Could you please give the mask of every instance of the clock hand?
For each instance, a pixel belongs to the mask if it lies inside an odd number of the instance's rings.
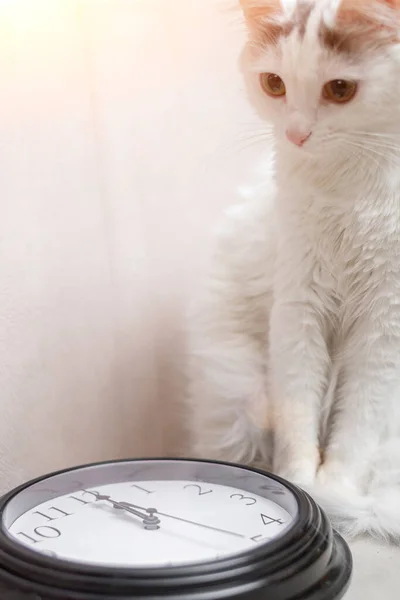
[[[245,539],[248,537],[245,535],[227,530],[207,525],[180,517],[158,511],[157,509],[151,508],[147,509],[143,507],[128,503],[124,502],[120,502],[121,508],[135,507],[145,511],[154,518],[155,514],[183,522],[201,527],[218,532],[227,534]]]
[[[156,514],[176,520],[208,529],[227,534],[244,539],[246,539],[247,536],[239,533],[207,525],[190,520],[157,511],[156,510]]]
[[[154,508],[148,508],[125,502],[118,502],[113,500],[108,496],[96,494],[96,499],[109,501],[113,506],[115,508],[125,510],[143,519],[144,523],[146,529],[159,529],[160,521],[155,515],[155,514],[204,528],[215,531],[246,539],[245,535],[227,530],[207,525],[183,518],[161,512]],[[143,513],[138,511],[146,511]]]
[[[110,502],[114,508],[124,510],[142,519],[145,529],[151,530],[155,529],[159,529],[160,520],[156,517],[154,515],[155,510],[149,509],[142,509],[146,511],[143,513],[133,507],[128,507],[123,503],[118,502],[112,499],[107,495],[102,495],[96,492],[95,496],[97,501],[101,500]]]

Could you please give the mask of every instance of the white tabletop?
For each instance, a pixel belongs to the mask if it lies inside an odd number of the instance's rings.
[[[354,561],[354,571],[353,580],[344,600],[379,600],[398,600],[400,597],[400,546],[384,544],[369,540],[360,540],[351,544]]]

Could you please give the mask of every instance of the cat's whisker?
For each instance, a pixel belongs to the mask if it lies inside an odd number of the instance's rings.
[[[263,131],[265,132],[256,132],[243,134],[243,137],[242,137],[238,139],[243,139],[248,140],[246,139],[262,138],[271,139],[274,137],[273,134],[267,131]]]
[[[242,152],[255,147],[260,147],[269,148],[270,144],[270,140],[265,138],[256,138],[252,139],[242,140],[235,143],[230,146],[229,149],[234,152]]]
[[[358,160],[362,153],[362,148],[360,148],[356,146],[354,150],[354,148],[350,150],[351,154],[352,157],[356,157]],[[349,168],[350,169],[352,168],[352,164]]]
[[[373,147],[369,147],[366,145],[365,147],[367,152],[368,151],[372,153],[373,153],[381,158],[394,166],[399,167],[400,169],[400,156],[399,158],[398,156],[399,160],[396,160],[397,157],[390,153],[384,153]]]
[[[357,156],[359,157],[368,153],[370,157],[379,168],[381,165],[374,155],[373,157],[373,150],[372,153],[367,151],[369,150],[363,145],[354,141],[347,139],[343,141],[345,142],[345,144],[358,148],[359,151]]]
[[[375,143],[365,143],[365,141],[363,145],[367,148],[376,148],[384,150],[387,150],[388,152],[400,154],[400,147],[391,145]]]
[[[253,145],[266,143],[270,144],[273,140],[273,136],[272,132],[268,131],[249,133],[244,134],[238,138],[235,144],[240,147],[248,147],[248,143],[251,147]]]
[[[356,141],[366,146],[370,146],[377,147],[386,148],[390,150],[394,150],[400,152],[400,139],[398,143],[392,140],[385,141],[387,140],[383,139],[374,139],[376,138],[368,139],[362,139],[358,136],[349,136],[349,139]]]
[[[365,131],[355,130],[350,133],[356,135],[361,135],[373,137],[384,138],[399,138],[400,136],[400,131],[399,133],[395,132],[388,133],[378,132],[371,132]]]
[[[365,146],[366,150],[371,152],[380,153],[381,156],[386,159],[396,163],[400,160],[400,155],[398,150],[388,149],[387,147],[373,146]]]
[[[400,166],[399,159],[400,161],[400,143],[398,144],[388,141],[384,138],[370,138],[358,139],[353,137],[348,140],[350,142],[360,144],[367,151],[375,154],[389,163],[395,166]]]
[[[273,135],[268,128],[263,131],[248,134],[244,133],[232,141],[219,144],[215,149],[215,153],[228,153],[229,155],[232,153],[242,152],[259,145],[264,145],[266,149],[270,150],[273,137]]]
[[[398,152],[393,150],[382,147],[363,144],[362,147],[364,151],[364,154],[368,155],[372,157],[372,155],[379,157],[381,159],[379,163],[381,167],[383,163],[391,164],[395,166],[400,167],[400,156]]]
[[[345,139],[346,143],[350,145],[355,146],[359,148],[366,153],[372,153],[384,159],[394,158],[392,154],[386,153],[380,151],[387,148],[387,146],[383,146],[378,144],[366,142],[357,141],[353,139]],[[394,148],[399,150],[399,148]]]
[[[263,134],[250,134],[252,135],[248,135],[237,138],[236,142],[240,143],[252,141],[262,141],[260,142],[268,141],[268,142],[273,140],[272,136],[267,135]]]
[[[241,123],[240,125],[242,126],[243,130],[248,131],[253,131],[268,132],[273,133],[275,129],[271,126],[267,124],[249,123]]]

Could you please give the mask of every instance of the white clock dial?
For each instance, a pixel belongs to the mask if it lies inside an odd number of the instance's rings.
[[[181,565],[227,557],[250,549],[282,535],[293,522],[293,518],[284,508],[267,498],[232,487],[218,484],[180,480],[152,480],[108,484],[60,496],[40,504],[19,516],[8,529],[9,534],[20,543],[36,551],[63,559],[107,566],[156,567]]]

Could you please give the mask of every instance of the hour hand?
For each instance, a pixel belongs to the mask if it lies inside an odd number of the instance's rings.
[[[127,503],[115,501],[109,495],[96,494],[96,500],[101,501],[99,500],[107,501],[111,503],[115,509],[123,510],[138,517],[142,519],[143,523],[145,529],[150,530],[154,530],[159,529],[160,522],[159,518],[154,515],[155,510],[149,509],[145,512],[142,512],[134,508]]]

